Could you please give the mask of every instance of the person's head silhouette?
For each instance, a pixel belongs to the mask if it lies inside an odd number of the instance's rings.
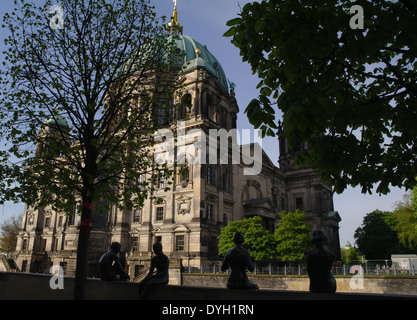
[[[120,252],[121,248],[121,244],[117,242],[113,242],[110,246],[110,248],[113,252],[118,253]]]
[[[162,253],[162,246],[161,242],[156,242],[153,246],[154,253],[157,255],[163,254]]]
[[[244,237],[243,233],[239,232],[236,232],[234,235],[233,240],[236,245],[242,245],[244,242]]]

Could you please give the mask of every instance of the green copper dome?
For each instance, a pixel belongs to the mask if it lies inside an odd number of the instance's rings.
[[[192,38],[188,36],[184,35],[171,35],[170,37],[178,49],[184,54],[183,61],[182,61],[185,67],[185,73],[197,69],[204,69],[217,78],[222,87],[228,92],[228,85],[226,77],[223,68],[215,57],[208,49],[205,45],[203,45]]]
[[[184,67],[184,72],[188,72],[199,69],[203,69],[207,71],[218,80],[222,88],[228,93],[229,86],[223,69],[216,57],[208,50],[207,46],[203,45],[192,38],[183,34],[183,26],[178,21],[178,13],[176,5],[171,22],[167,26],[168,32],[168,42],[172,42],[174,49],[176,49],[179,59],[177,62],[179,67]],[[144,47],[140,49],[143,50],[143,56],[152,55],[154,43],[151,43],[149,48]],[[124,68],[132,65],[133,61],[129,60]],[[159,58],[163,60],[168,58],[163,53]]]
[[[65,118],[62,116],[58,115],[54,117],[52,116],[51,116],[43,123],[48,126],[53,126],[57,125],[57,126],[65,128],[69,128],[69,125]]]

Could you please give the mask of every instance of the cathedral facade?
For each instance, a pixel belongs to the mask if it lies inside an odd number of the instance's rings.
[[[177,160],[184,164],[175,176],[168,191],[166,181],[159,181],[157,197],[163,201],[146,200],[142,208],[131,210],[121,210],[115,205],[110,205],[109,209],[103,209],[107,203],[95,203],[90,238],[90,276],[97,276],[99,257],[107,251],[112,242],[120,242],[126,257],[128,272],[132,279],[139,276],[149,267],[153,243],[161,241],[165,254],[173,261],[178,261],[184,266],[200,267],[207,260],[218,259],[218,236],[222,227],[233,221],[241,220],[247,217],[261,216],[265,228],[273,232],[278,224],[280,211],[293,211],[299,209],[305,212],[307,223],[314,229],[323,229],[329,239],[329,248],[340,259],[339,226],[340,216],[334,209],[331,189],[320,181],[320,177],[310,168],[294,168],[293,161],[297,151],[289,149],[281,126],[278,133],[280,153],[278,168],[257,143],[236,146],[237,116],[239,111],[233,87],[227,80],[220,63],[206,47],[192,38],[182,34],[175,9],[174,17],[169,26],[170,35],[180,51],[184,53],[184,75],[186,79],[184,91],[177,111],[184,134],[181,141],[182,149],[176,147]],[[66,215],[47,208],[37,210],[26,205],[15,253],[15,260],[20,272],[49,272],[51,265],[60,265],[67,276],[75,275],[79,215]],[[190,157],[190,153],[181,153],[189,146],[194,147],[206,143],[205,161],[180,161],[182,157]],[[220,148],[210,148],[208,138],[212,132],[228,132],[226,152]],[[227,163],[209,160],[214,150],[218,161],[221,156],[228,158]],[[237,148],[240,161],[232,161]],[[198,156],[199,149],[195,147],[193,156]],[[260,168],[256,173],[251,168]]]

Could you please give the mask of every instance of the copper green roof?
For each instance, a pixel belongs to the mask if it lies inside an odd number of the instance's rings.
[[[170,37],[178,49],[184,54],[182,63],[183,62],[185,69],[184,71],[187,72],[192,71],[196,69],[204,69],[212,75],[217,78],[221,86],[228,92],[228,85],[226,77],[223,69],[219,62],[213,54],[208,50],[207,46],[203,45],[197,41],[190,37],[185,35],[171,35]]]
[[[48,126],[54,126],[56,125],[60,127],[64,127],[69,128],[69,125],[65,118],[62,116],[59,115],[55,116],[50,116],[44,123]]]

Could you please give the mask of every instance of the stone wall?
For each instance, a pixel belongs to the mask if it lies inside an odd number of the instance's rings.
[[[336,294],[312,294],[308,292],[308,278],[298,277],[257,276],[251,277],[262,288],[259,290],[226,290],[227,275],[203,275],[182,275],[183,286],[173,285],[155,287],[150,293],[149,299],[158,300],[313,300],[317,299],[346,300],[372,300],[412,299],[417,300],[417,277],[411,278],[366,278],[364,290],[352,292],[341,292],[349,278],[338,278],[338,290]],[[0,272],[0,300],[73,300],[74,278],[62,278],[62,288],[51,289],[50,283],[52,279],[51,275]],[[137,283],[127,282],[108,282],[90,278],[87,283],[87,300],[138,300],[138,290]],[[373,293],[364,292],[373,290]]]
[[[337,292],[348,293],[362,293],[398,295],[417,295],[417,276],[400,276],[355,276],[336,276],[337,286]],[[309,291],[309,278],[306,276],[288,276],[266,275],[251,275],[249,278],[258,284],[259,288],[265,290]],[[182,274],[182,286],[197,286],[210,287],[225,288],[227,281],[227,274]]]
[[[59,283],[49,275],[26,273],[0,273],[0,300],[73,300],[74,278],[70,278],[66,277],[62,279],[62,288],[51,289],[50,282]],[[138,300],[138,289],[136,283],[116,282],[108,282],[97,279],[89,279],[87,284],[86,297],[89,300]]]

